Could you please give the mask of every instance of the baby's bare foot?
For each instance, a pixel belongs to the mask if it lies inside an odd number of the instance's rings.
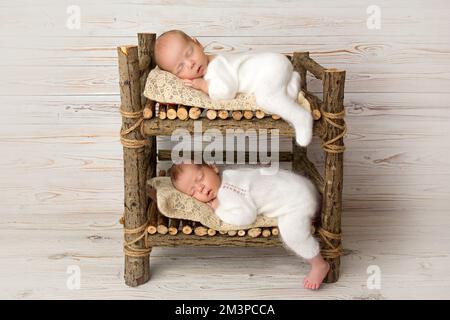
[[[319,289],[320,286],[323,280],[327,274],[330,268],[330,266],[328,262],[324,261],[326,263],[318,265],[313,265],[311,270],[309,274],[305,277],[304,282],[304,288],[316,290]]]

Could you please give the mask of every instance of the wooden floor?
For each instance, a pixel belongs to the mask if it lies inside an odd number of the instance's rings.
[[[54,212],[29,222],[19,218],[14,222],[12,218],[1,224],[0,280],[1,284],[0,298],[29,299],[224,299],[448,299],[450,295],[449,257],[450,237],[448,231],[449,217],[447,212],[432,212],[426,218],[422,212],[410,213],[372,210],[373,215],[360,216],[357,211],[346,209],[344,220],[344,237],[345,254],[342,258],[342,276],[338,283],[324,285],[320,291],[312,292],[302,288],[301,283],[309,268],[301,259],[281,248],[154,248],[151,257],[151,281],[137,288],[129,288],[123,284],[123,257],[121,249],[121,226],[111,218],[114,214],[106,212]],[[80,289],[71,289],[67,284],[72,266],[80,267],[81,274]],[[379,267],[381,278],[379,289],[367,284],[369,278],[368,269],[372,265]]]
[[[381,11],[381,29],[367,29],[369,2],[348,0],[256,1],[159,1],[79,0],[81,29],[68,28],[70,16],[76,14],[67,2],[52,0],[2,1],[0,14],[0,178],[0,299],[393,299],[450,299],[450,62],[450,3],[445,0],[426,1],[414,0],[376,0]],[[309,269],[302,260],[280,248],[265,249],[197,248],[155,248],[151,257],[151,282],[137,288],[125,287],[123,279],[122,230],[119,221],[123,204],[123,177],[122,148],[119,141],[120,115],[118,111],[120,105],[116,46],[137,43],[136,32],[161,32],[178,27],[198,38],[210,53],[260,51],[271,51],[289,54],[295,51],[308,51],[321,65],[346,69],[345,101],[348,132],[344,159],[343,230],[345,254],[342,258],[342,275],[338,283],[324,285],[319,292],[309,292],[300,286]],[[316,139],[309,150],[310,157],[320,168],[324,158]],[[81,271],[80,289],[72,289],[73,270]],[[320,82],[310,78],[308,84],[310,91],[320,93]],[[291,142],[283,139],[280,149],[287,150]],[[378,270],[380,288],[373,288],[374,282]],[[170,145],[168,140],[160,139],[161,145]]]

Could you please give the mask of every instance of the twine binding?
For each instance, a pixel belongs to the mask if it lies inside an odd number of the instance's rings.
[[[339,145],[333,144],[338,140],[344,137],[347,132],[347,128],[346,124],[340,125],[333,121],[334,120],[339,119],[343,120],[345,115],[345,109],[338,113],[331,113],[321,110],[321,113],[325,122],[338,129],[342,130],[342,132],[332,139],[322,143],[321,146],[325,152],[337,154],[345,152],[345,145]]]
[[[136,228],[126,228],[124,224],[124,228],[124,255],[131,257],[146,257],[150,255],[151,249],[148,245],[148,236],[147,227],[149,222],[148,220],[143,224]],[[140,248],[136,247],[136,243],[142,239],[144,239],[144,248]],[[126,241],[126,236],[135,235],[139,235],[131,241]],[[120,220],[120,224],[124,223],[123,215]]]
[[[150,144],[148,139],[128,139],[123,136],[128,134],[134,130],[139,126],[141,135],[145,137],[143,130],[143,122],[144,124],[143,112],[142,110],[137,112],[129,112],[124,110],[120,106],[120,111],[121,115],[125,118],[132,119],[138,119],[132,126],[127,129],[120,131],[120,140],[123,146],[127,148],[131,148],[135,149],[144,147]]]

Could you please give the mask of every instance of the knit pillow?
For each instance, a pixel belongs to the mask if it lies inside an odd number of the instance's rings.
[[[242,229],[248,229],[260,227],[270,227],[277,226],[277,219],[266,217],[262,215],[258,215],[256,220],[253,224],[244,226],[237,226],[228,224],[220,220],[218,216],[214,214],[214,211],[208,205],[197,200],[175,189],[169,177],[154,177],[146,182],[153,188],[156,189],[157,199],[157,205],[160,213],[169,218],[182,219],[199,222],[203,225],[218,231],[226,231]]]
[[[194,106],[206,109],[227,110],[255,110],[262,109],[257,107],[254,95],[237,94],[236,99],[215,101],[211,100],[208,95],[201,91],[187,86],[176,76],[169,72],[162,70],[158,67],[155,67],[148,75],[144,91],[144,95],[151,100],[163,103],[181,104],[187,106]]]

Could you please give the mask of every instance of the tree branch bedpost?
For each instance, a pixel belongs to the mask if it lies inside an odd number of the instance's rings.
[[[151,108],[155,116],[155,105],[157,103],[146,98],[143,94],[145,88],[145,84],[149,73],[155,66],[154,51],[154,47],[156,39],[156,33],[138,33],[138,47],[139,63],[139,67],[141,74],[140,78],[141,90],[141,103],[142,107],[146,106]],[[150,152],[148,158],[149,164],[147,172],[147,180],[151,178],[156,176],[157,156],[157,147],[156,136],[147,136],[149,143]]]
[[[292,170],[296,173],[301,175],[302,169],[301,162],[307,155],[307,148],[297,145],[295,138],[292,138],[292,157],[293,155],[292,164]],[[292,62],[294,70],[298,72],[300,75],[301,86],[301,90],[306,91],[307,89],[306,75],[307,71],[300,61],[304,57],[309,57],[309,52],[294,52],[293,55]]]
[[[340,237],[341,231],[342,197],[343,185],[343,158],[344,146],[343,137],[345,133],[344,110],[344,97],[345,71],[333,69],[325,69],[323,75],[323,100],[322,111],[324,115],[323,119],[325,128],[322,139],[322,147],[325,152],[324,190],[322,204],[321,227],[332,234],[340,236],[333,239],[328,239],[332,246],[331,248],[325,248],[339,254],[333,254],[332,257],[326,259],[330,264],[331,268],[325,280],[328,283],[332,283],[338,280],[340,272],[340,261],[341,239]]]
[[[142,118],[143,102],[141,94],[143,89],[141,85],[145,73],[142,66],[151,64],[151,60],[143,63],[148,55],[146,51],[135,46],[122,46],[117,48],[118,56],[121,104],[120,108],[122,117],[121,141],[123,145],[124,173],[124,230],[131,230],[147,225],[147,212],[149,201],[146,190],[146,183],[149,175],[151,176],[157,170],[152,167],[156,164],[156,139],[147,139],[141,133],[139,125],[132,129]],[[149,256],[151,249],[146,250],[146,242],[142,239],[129,246],[134,252],[125,252],[124,275],[125,283],[129,286],[135,287],[147,282],[150,277],[150,271]],[[125,242],[130,242],[138,237],[134,234],[125,234]],[[152,42],[146,43],[151,47]],[[137,251],[140,254],[132,254]],[[148,36],[143,37],[148,40]],[[142,250],[147,252],[142,254]]]

